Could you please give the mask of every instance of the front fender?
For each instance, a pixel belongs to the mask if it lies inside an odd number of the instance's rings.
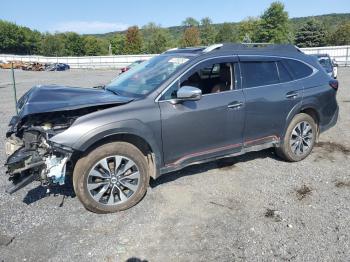
[[[162,164],[162,155],[154,135],[151,129],[146,125],[139,120],[134,119],[132,120],[126,120],[113,122],[103,125],[98,126],[93,129],[85,129],[84,124],[82,125],[71,126],[70,128],[63,132],[56,135],[49,140],[52,142],[63,145],[82,152],[86,151],[90,146],[99,141],[110,136],[121,134],[128,134],[135,135],[141,138],[147,142],[150,146],[156,158],[157,165]],[[83,130],[89,130],[85,134]]]

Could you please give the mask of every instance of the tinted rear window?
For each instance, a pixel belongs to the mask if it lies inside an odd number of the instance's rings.
[[[284,59],[284,63],[288,69],[293,75],[295,79],[298,79],[306,77],[311,75],[313,71],[310,67],[303,63],[302,62],[290,59]]]
[[[264,61],[262,62],[243,62],[242,61],[241,66],[243,77],[243,83],[246,88],[258,86],[269,85],[279,83],[279,79],[276,65],[274,61]]]

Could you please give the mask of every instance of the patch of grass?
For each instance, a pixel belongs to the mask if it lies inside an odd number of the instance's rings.
[[[336,181],[335,184],[335,186],[339,188],[346,187],[350,187],[350,181],[345,181],[347,182],[341,181]]]
[[[297,189],[296,188],[297,197],[298,195],[298,200],[302,200],[308,196],[311,195],[312,191],[313,190],[309,187],[305,185],[304,184],[301,188]]]
[[[277,222],[281,222],[282,220],[282,219],[281,215],[279,211],[267,208],[264,216],[268,218],[274,219]]]
[[[265,217],[266,217],[270,218],[273,217],[276,210],[270,209],[268,208],[265,213]]]

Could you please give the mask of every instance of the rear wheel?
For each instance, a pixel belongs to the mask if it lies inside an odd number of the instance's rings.
[[[280,147],[276,148],[276,151],[279,156],[285,160],[292,162],[300,161],[307,157],[311,152],[314,146],[316,140],[317,132],[317,126],[313,118],[309,115],[304,113],[300,113],[294,117],[288,127],[284,138]]]
[[[123,142],[113,142],[101,146],[93,150],[86,156],[78,160],[74,170],[73,179],[73,183],[76,194],[85,207],[92,212],[101,213],[108,213],[115,212],[127,209],[133,206],[139,202],[145,194],[149,183],[148,164],[146,158],[138,148],[131,144]]]

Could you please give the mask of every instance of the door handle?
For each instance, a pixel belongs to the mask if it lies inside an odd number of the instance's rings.
[[[235,101],[233,102],[229,104],[228,103],[228,108],[233,108],[231,109],[240,108],[243,104],[243,102]]]
[[[293,99],[297,98],[299,94],[297,93],[299,92],[292,91],[290,93],[289,91],[286,95],[286,98],[289,99]]]

